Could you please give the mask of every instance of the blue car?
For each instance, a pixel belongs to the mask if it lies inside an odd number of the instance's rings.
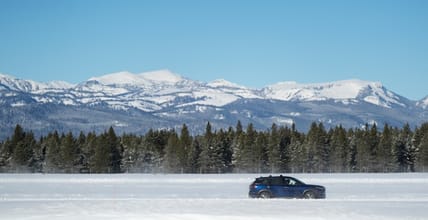
[[[249,186],[249,197],[254,198],[294,198],[317,199],[324,199],[326,196],[326,192],[325,187],[318,185],[308,185],[297,179],[292,177],[279,175],[281,176],[274,176],[262,177],[256,178],[254,182]]]

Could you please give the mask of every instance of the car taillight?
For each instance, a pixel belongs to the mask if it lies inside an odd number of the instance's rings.
[[[256,184],[254,183],[253,182],[250,186],[250,189],[255,189],[256,188]]]

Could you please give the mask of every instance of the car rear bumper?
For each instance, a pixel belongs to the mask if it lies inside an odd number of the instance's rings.
[[[251,198],[257,198],[258,196],[257,192],[251,191],[248,193],[248,197]]]

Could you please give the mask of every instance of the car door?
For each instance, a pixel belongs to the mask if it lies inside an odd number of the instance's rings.
[[[269,188],[269,189],[274,197],[288,197],[288,193],[287,190],[284,189],[284,185],[283,178],[281,177],[271,177],[269,183],[270,181]]]
[[[285,177],[281,177],[281,197],[292,197],[294,193],[293,190],[293,188],[289,186],[288,179]]]
[[[290,197],[294,197],[296,194],[296,190],[294,186],[293,185],[289,185],[288,179],[282,176],[277,176],[279,177],[271,177],[270,182],[270,192],[271,190],[273,196],[276,197],[286,197],[286,198]]]
[[[284,179],[285,189],[289,192],[288,197],[297,198],[299,198],[303,196],[303,193],[306,188],[304,184],[301,182],[293,178],[289,177],[285,177]]]

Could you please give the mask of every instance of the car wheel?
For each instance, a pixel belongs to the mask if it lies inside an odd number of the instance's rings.
[[[303,198],[308,199],[315,199],[316,198],[315,193],[311,191],[308,191],[304,193]]]
[[[268,199],[266,198],[271,198],[271,194],[269,192],[265,191],[263,193],[262,191],[259,195],[259,198]]]

